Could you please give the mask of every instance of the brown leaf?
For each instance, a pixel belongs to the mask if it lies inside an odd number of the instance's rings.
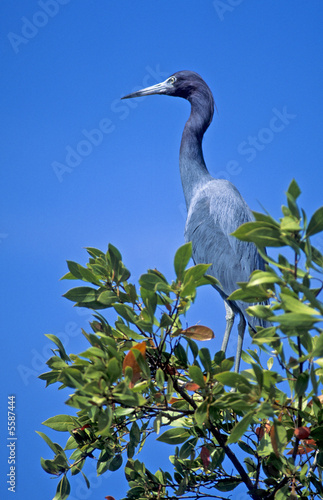
[[[176,375],[174,374],[178,373],[175,367],[174,367],[170,365],[166,365],[165,369],[166,370],[164,371],[170,375]]]
[[[271,429],[271,425],[269,420],[268,420],[265,422],[260,426],[256,428],[255,432],[258,437],[259,440],[261,440],[264,435],[264,433],[270,434]]]
[[[299,439],[307,439],[310,433],[310,429],[306,427],[299,427],[294,430],[294,435]]]
[[[172,397],[169,402],[170,406],[171,405],[179,401],[181,401],[184,399],[180,398]]]
[[[204,470],[207,470],[210,462],[210,453],[209,449],[205,446],[203,446],[201,450],[200,456],[203,464]]]
[[[256,435],[257,435],[259,440],[261,440],[264,435],[264,428],[262,426],[258,426],[255,430]]]
[[[276,434],[276,430],[274,425],[272,425],[269,434],[271,439],[271,443],[273,448],[273,450],[276,456],[279,457],[279,452],[277,442]]]
[[[195,391],[193,392],[197,391],[200,387],[199,385],[193,382],[189,382],[185,384],[185,388],[189,391]]]
[[[183,330],[182,330],[181,334],[187,337],[191,338],[195,340],[204,341],[210,340],[214,338],[214,332],[209,328],[205,326],[200,325],[196,325]]]
[[[109,495],[104,498],[107,500],[115,500],[115,498]]]
[[[157,392],[156,394],[155,392],[154,398],[156,402],[156,405],[159,406],[165,403],[165,397],[161,392]]]
[[[138,343],[133,346],[127,354],[124,359],[123,364],[123,373],[125,373],[125,369],[129,366],[132,368],[133,372],[132,379],[129,385],[131,389],[140,378],[141,373],[141,369],[137,361],[133,351],[137,350],[141,353],[144,358],[146,357],[146,344],[147,343],[143,342],[142,343]]]
[[[297,455],[301,455],[309,453],[316,449],[316,442],[312,439],[305,439],[298,447]],[[293,454],[293,450],[291,450],[286,454],[291,455]]]

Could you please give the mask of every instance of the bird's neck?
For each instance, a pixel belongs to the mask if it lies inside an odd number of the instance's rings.
[[[189,118],[185,125],[182,137],[180,149],[180,172],[186,205],[188,209],[196,191],[212,179],[208,171],[204,160],[202,148],[202,141],[204,134],[212,120],[213,114],[213,99],[211,94],[212,101],[204,99],[191,99],[191,113]]]

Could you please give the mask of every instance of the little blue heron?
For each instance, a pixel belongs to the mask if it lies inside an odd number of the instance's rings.
[[[208,86],[197,73],[189,71],[179,71],[162,82],[122,97],[125,99],[157,94],[181,97],[188,100],[191,105],[191,113],[185,125],[181,141],[179,162],[181,178],[187,210],[187,219],[185,229],[185,239],[192,242],[193,258],[195,263],[212,263],[207,273],[219,279],[221,287],[213,285],[224,300],[226,312],[226,327],[221,349],[225,353],[236,313],[241,317],[238,326],[238,342],[234,369],[237,373],[239,369],[246,320],[254,331],[256,325],[263,324],[261,320],[246,314],[247,303],[239,301],[234,302],[226,299],[237,287],[237,282],[248,281],[250,274],[257,269],[264,269],[264,262],[254,244],[242,242],[230,235],[243,223],[254,220],[250,209],[234,185],[226,179],[214,179],[207,170],[202,151],[202,139],[213,118],[214,108],[214,101],[212,93]]]

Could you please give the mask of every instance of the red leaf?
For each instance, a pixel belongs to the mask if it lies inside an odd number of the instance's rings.
[[[307,439],[310,433],[310,429],[306,427],[300,427],[295,429],[294,434],[298,439]]]
[[[115,498],[109,495],[104,498],[107,500],[115,500]]]
[[[123,373],[125,373],[125,371],[126,367],[130,366],[132,368],[133,372],[132,379],[129,385],[129,387],[133,387],[135,384],[140,378],[141,373],[141,369],[139,365],[133,352],[135,350],[136,350],[140,351],[143,357],[145,358],[146,354],[146,344],[147,343],[143,342],[142,343],[138,343],[133,346],[130,350],[125,357],[123,361]]]
[[[203,446],[201,450],[200,456],[203,464],[204,470],[207,470],[210,462],[210,453],[209,449],[205,446]]]
[[[308,439],[304,440],[304,443],[309,446],[310,446],[314,449],[317,445],[316,446],[316,441],[312,439]]]

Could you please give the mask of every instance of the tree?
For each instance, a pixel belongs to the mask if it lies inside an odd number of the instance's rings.
[[[139,288],[134,285],[117,249],[110,244],[106,253],[94,248],[87,248],[90,258],[86,267],[67,261],[69,271],[63,278],[69,280],[81,280],[90,285],[73,288],[64,295],[77,306],[93,309],[92,333],[83,333],[90,347],[77,355],[67,354],[61,341],[55,335],[47,335],[55,344],[54,356],[47,361],[50,371],[39,376],[48,384],[57,383],[74,391],[66,403],[73,413],[49,418],[44,425],[69,435],[64,449],[39,432],[54,453],[54,459],[40,459],[45,471],[60,478],[55,499],[66,499],[71,491],[68,477],[80,473],[86,460],[97,460],[97,474],[119,469],[122,465],[129,484],[128,499],[217,498],[243,484],[252,499],[309,499],[323,498],[322,474],[323,466],[323,397],[321,387],[323,376],[323,336],[321,328],[323,305],[318,296],[323,287],[322,281],[315,276],[322,272],[323,256],[310,242],[311,237],[323,230],[323,207],[319,208],[308,221],[305,212],[296,205],[301,190],[293,180],[287,191],[287,205],[282,207],[283,216],[278,222],[268,214],[254,213],[255,221],[244,224],[234,234],[238,239],[254,242],[267,263],[265,271],[254,271],[248,283],[241,283],[230,298],[250,302],[249,314],[269,320],[271,326],[250,332],[255,349],[243,353],[245,368],[240,374],[232,372],[233,358],[225,358],[223,352],[212,353],[201,343],[213,337],[212,329],[199,325],[183,328],[183,319],[194,301],[198,288],[215,283],[215,279],[207,275],[208,263],[187,268],[191,255],[191,243],[185,244],[176,253],[174,263],[176,278],[171,283],[159,271],[150,269],[139,278]],[[163,470],[151,471],[138,458],[149,436],[170,446],[173,474]],[[277,258],[265,255],[264,247],[276,247]],[[261,350],[266,358],[265,367],[258,356]],[[100,313],[108,308],[108,319]],[[269,298],[270,305],[260,305]]]

